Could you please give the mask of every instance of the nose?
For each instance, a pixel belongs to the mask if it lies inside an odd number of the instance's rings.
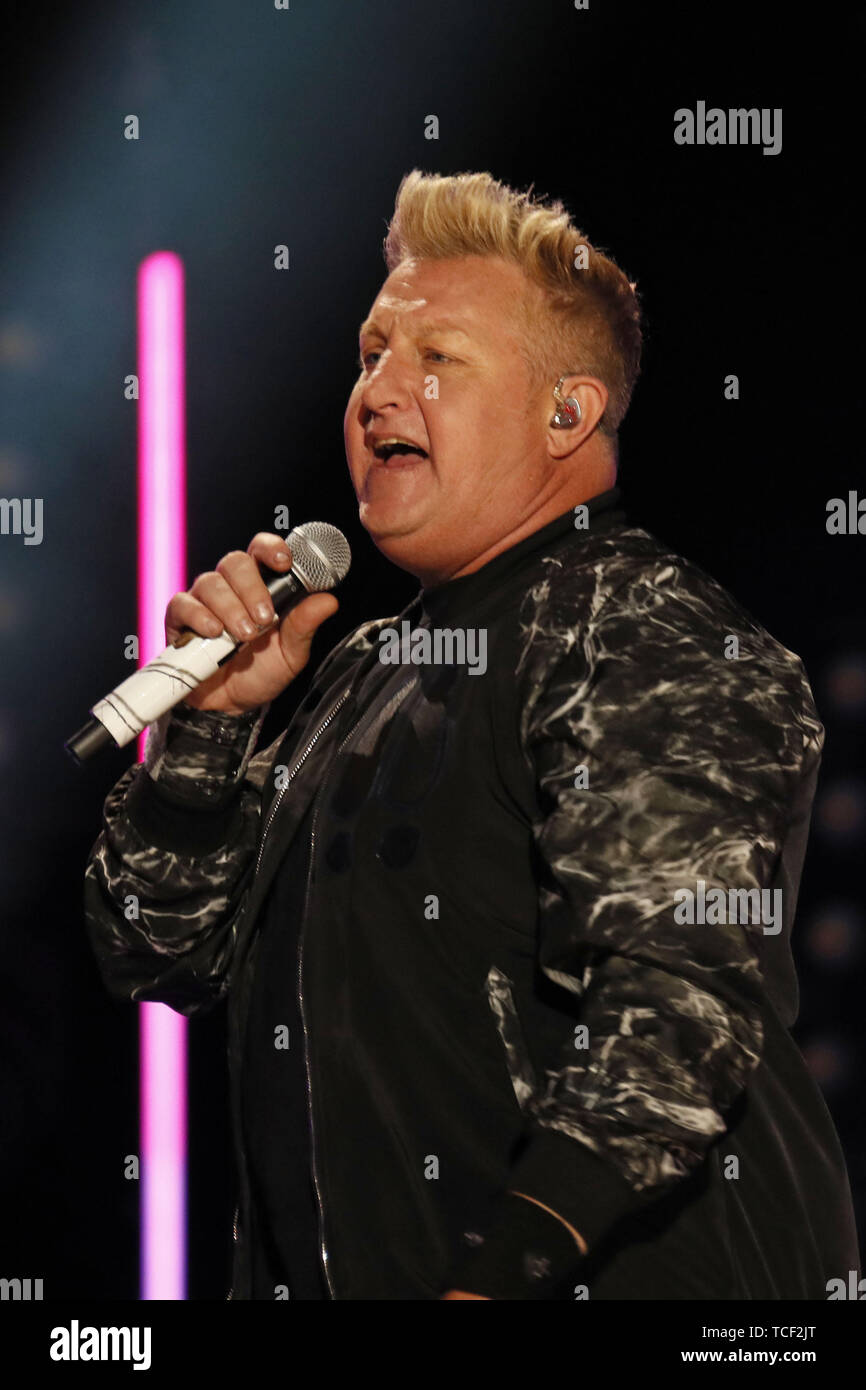
[[[406,410],[412,402],[410,377],[407,365],[393,349],[384,349],[379,355],[379,359],[366,374],[360,390],[360,400],[365,420],[372,414],[380,414],[388,410]]]

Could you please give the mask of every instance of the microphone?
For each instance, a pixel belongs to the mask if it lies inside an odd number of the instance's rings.
[[[203,637],[187,628],[157,657],[130,676],[91,709],[91,719],[63,745],[78,766],[106,747],[122,748],[134,739],[139,733],[217,671],[244,643],[235,641],[225,629],[218,637]],[[292,530],[286,540],[292,554],[292,568],[267,585],[278,619],[311,593],[331,590],[344,578],[352,562],[349,544],[340,530],[324,522],[307,522]]]

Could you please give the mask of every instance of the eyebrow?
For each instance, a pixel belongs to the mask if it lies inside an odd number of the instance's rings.
[[[414,326],[417,332],[422,335],[429,333],[444,332],[455,334],[471,339],[471,335],[455,320],[447,319],[431,320],[416,320]],[[359,338],[376,335],[384,339],[384,334],[374,320],[370,319],[361,324],[359,331]]]

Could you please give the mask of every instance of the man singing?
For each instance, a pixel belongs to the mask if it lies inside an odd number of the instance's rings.
[[[277,624],[259,565],[285,570],[291,561],[281,536],[261,533],[169,602],[165,634],[229,632],[245,644],[238,656],[152,728],[145,763],[127,770],[110,793],[86,875],[87,928],[109,990],[119,998],[162,1001],[189,1017],[228,999],[232,1103],[239,1185],[232,1297],[248,1299],[825,1299],[827,1283],[859,1265],[846,1167],[829,1113],[789,1033],[798,1005],[790,937],[823,736],[803,666],[711,578],[625,518],[616,484],[619,430],[639,371],[642,330],[634,285],[571,222],[566,212],[479,174],[442,177],[411,172],[402,182],[384,248],[389,273],[360,331],[360,371],[345,413],[345,447],[361,523],[384,555],[420,583],[403,612],[363,624],[332,648],[281,739],[254,753],[265,711],[306,665],[314,630],[338,608],[334,595],[311,595]]]

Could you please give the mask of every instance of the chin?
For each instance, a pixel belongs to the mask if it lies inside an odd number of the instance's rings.
[[[359,521],[377,545],[381,542],[386,543],[390,540],[397,542],[414,534],[421,524],[421,520],[407,515],[406,511],[392,505],[384,506],[362,502],[359,507]]]
[[[417,574],[419,569],[424,567],[423,547],[419,545],[416,528],[395,522],[391,526],[362,515],[360,521],[378,550],[391,562],[410,573]]]

